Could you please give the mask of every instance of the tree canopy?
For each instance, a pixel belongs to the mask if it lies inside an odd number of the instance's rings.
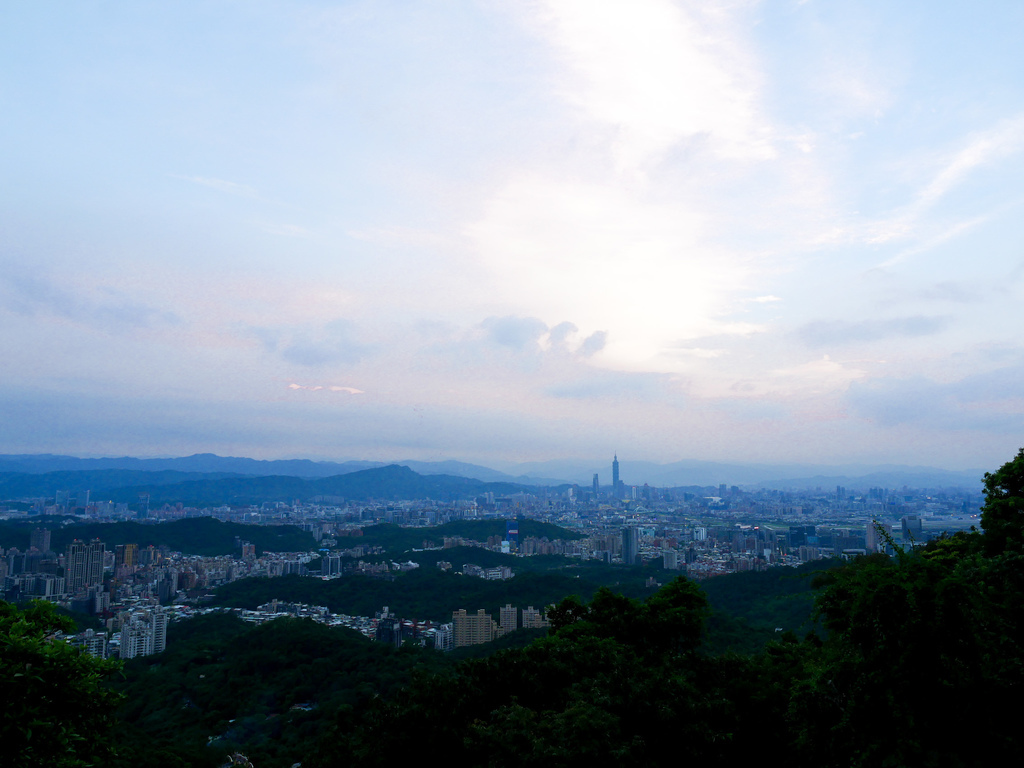
[[[642,602],[601,588],[589,603],[569,596],[550,611],[552,634],[528,646],[460,664],[449,673],[421,678],[399,695],[342,716],[309,765],[382,765],[392,752],[375,748],[386,743],[409,753],[439,751],[464,764],[495,766],[670,765],[681,760],[737,765],[767,748],[794,766],[880,768],[892,766],[983,766],[1011,762],[1021,751],[1014,702],[1024,681],[1024,452],[986,478],[987,502],[983,511],[984,532],[963,533],[895,554],[861,557],[816,578],[819,633],[811,631],[802,640],[788,632],[758,654],[708,654],[702,632],[708,609],[702,592],[689,581],[676,580]]]
[[[410,755],[442,755],[451,762],[477,766],[656,766],[690,762],[738,765],[770,749],[776,760],[802,768],[978,767],[1012,762],[1022,748],[1014,705],[1024,679],[1024,451],[987,478],[983,530],[961,533],[889,555],[870,555],[818,573],[814,581],[818,628],[800,638],[788,631],[754,653],[720,652],[708,639],[709,599],[695,583],[679,577],[650,595],[598,587],[590,600],[566,596],[548,611],[552,631],[524,647],[510,647],[482,658],[463,659],[405,647],[397,650],[370,643],[354,633],[298,621],[275,621],[255,629],[226,614],[181,623],[166,653],[128,663],[122,723],[138,730],[125,734],[121,760],[112,759],[109,730],[117,697],[103,681],[116,666],[90,658],[52,637],[68,624],[44,603],[21,610],[0,602],[0,679],[8,696],[0,741],[20,766],[129,765],[158,749],[163,764],[202,765],[229,749],[245,749],[262,768],[290,765],[299,760],[308,768],[385,765]],[[806,595],[804,585],[760,577],[743,579],[745,613],[754,616],[758,588],[775,600]]]
[[[986,548],[991,554],[1006,549],[1013,549],[1017,551],[1024,549],[1024,448],[1021,448],[1014,459],[1008,462],[995,472],[985,474],[984,479],[986,501],[981,520],[985,532]]]
[[[35,601],[22,611],[9,603],[0,600],[0,687],[4,692],[4,712],[0,722],[0,743],[12,768],[46,766],[90,766],[98,764],[114,752],[109,732],[116,719],[115,715],[120,696],[102,683],[120,667],[117,663],[91,657],[54,636],[57,631],[70,631],[74,622],[57,614],[50,603]]]

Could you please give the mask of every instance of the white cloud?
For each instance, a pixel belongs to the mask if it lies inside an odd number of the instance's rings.
[[[939,169],[917,194],[912,202],[894,216],[871,225],[867,243],[883,243],[916,235],[921,230],[923,217],[978,169],[1024,150],[1024,114],[1001,121],[990,129],[974,133],[966,138],[965,145],[956,151],[941,158],[937,163]],[[986,220],[988,214],[974,217],[946,227],[940,235],[933,235],[925,242],[896,256],[881,266],[889,266],[909,256],[929,249]]]
[[[495,275],[495,284],[504,286],[506,297],[537,317],[571,316],[586,333],[608,329],[607,345],[599,358],[631,367],[649,365],[670,340],[709,332],[717,328],[715,318],[723,301],[723,292],[738,288],[744,270],[737,261],[700,243],[700,218],[682,206],[658,200],[640,199],[611,184],[561,182],[538,175],[521,175],[513,179],[485,205],[483,218],[465,229],[476,250]]]
[[[345,386],[331,385],[327,386],[323,385],[302,385],[293,382],[286,387],[291,390],[305,390],[314,392],[327,390],[333,392],[342,392],[350,395],[365,394],[364,391],[353,387]]]
[[[1019,115],[1011,119],[1004,120],[991,129],[969,136],[967,146],[958,151],[944,166],[935,178],[921,192],[914,206],[915,211],[926,210],[961,182],[976,168],[1020,151],[1024,146],[1024,115]]]
[[[808,394],[821,394],[845,391],[852,382],[863,378],[867,375],[865,370],[846,366],[831,359],[827,354],[820,359],[811,361],[796,366],[771,370],[769,381],[764,383],[767,390],[783,390],[790,395],[800,392]]]
[[[986,214],[965,221],[961,221],[949,226],[939,233],[901,251],[891,258],[881,263],[878,267],[889,268],[911,257],[931,250],[974,229],[992,218],[992,214]]]
[[[688,8],[666,0],[626,3],[603,0],[549,0],[541,3],[538,28],[561,56],[567,68],[556,85],[563,98],[589,119],[616,129],[613,141],[619,168],[630,168],[656,158],[679,141],[698,136],[706,137],[716,154],[728,158],[774,158],[769,131],[757,108],[755,71],[729,27],[729,18],[704,4],[691,4]]]

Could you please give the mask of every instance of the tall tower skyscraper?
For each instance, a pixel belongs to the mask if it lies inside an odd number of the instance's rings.
[[[151,615],[151,624],[150,622],[153,649],[152,653],[162,653],[166,648],[166,639],[168,620],[168,616],[163,607],[155,607]]]
[[[65,565],[65,576],[67,590],[73,594],[83,588],[89,586],[102,583],[103,577],[103,564],[105,548],[104,543],[97,538],[87,544],[77,539],[68,545],[66,552]]]
[[[65,561],[65,571],[66,587],[69,592],[73,594],[85,586],[88,574],[88,549],[86,544],[80,540],[76,539],[67,546]]]
[[[636,528],[627,526],[623,528],[621,532],[622,538],[622,555],[623,563],[627,565],[636,565],[639,557],[639,549],[638,532]]]
[[[86,586],[103,583],[103,570],[105,550],[105,544],[98,538],[94,538],[87,546],[87,561]]]
[[[619,463],[617,459],[617,453],[613,456],[612,471],[612,480],[613,494],[617,497],[621,495],[619,468]]]

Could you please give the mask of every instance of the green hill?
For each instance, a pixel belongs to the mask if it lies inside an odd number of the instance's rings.
[[[445,538],[458,537],[478,541],[486,541],[490,536],[505,536],[507,520],[502,519],[493,520],[455,521],[429,528],[411,528],[390,524],[373,525],[363,529],[362,536],[352,540],[352,544],[363,544],[383,547],[391,553],[400,553],[416,548],[422,548],[425,544],[438,547],[442,546]],[[569,540],[583,539],[586,535],[549,523],[528,519],[518,520],[519,540],[529,537]],[[341,539],[338,544],[345,546],[348,539]]]
[[[236,537],[254,544],[259,554],[265,551],[310,551],[316,549],[317,543],[311,534],[293,526],[262,526],[223,522],[211,517],[197,517],[157,524],[146,524],[134,522],[100,523],[77,523],[54,528],[51,533],[51,548],[60,554],[74,538],[87,541],[97,537],[110,549],[119,544],[137,543],[140,547],[165,545],[171,550],[193,555],[212,556],[237,554]],[[38,523],[0,525],[0,543],[8,547],[16,546],[23,550],[28,548],[30,532]]]
[[[354,630],[327,627],[308,620],[281,619],[256,627],[230,614],[213,614],[170,625],[166,653],[135,659],[125,665],[123,681],[116,686],[126,697],[120,715],[122,722],[120,765],[161,765],[218,766],[230,752],[242,751],[262,768],[292,765],[294,755],[303,753],[324,729],[326,717],[345,707],[364,705],[370,698],[391,694],[410,681],[414,669],[438,670],[450,663],[443,654],[415,649],[399,650],[367,640]]]

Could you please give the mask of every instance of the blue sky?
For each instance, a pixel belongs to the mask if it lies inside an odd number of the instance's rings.
[[[1015,2],[526,2],[8,2],[0,6],[0,403],[0,452],[163,455],[209,452],[260,457],[463,459],[495,463],[618,454],[651,461],[894,462],[958,468],[997,466],[1014,454],[1024,435],[1024,226],[1024,75],[1019,52],[1024,6]]]

